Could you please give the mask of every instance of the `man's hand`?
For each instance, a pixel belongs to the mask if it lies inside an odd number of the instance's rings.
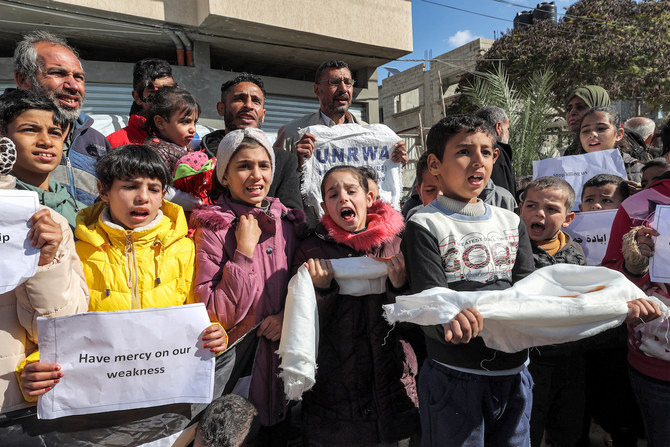
[[[298,166],[300,170],[304,162],[312,156],[314,149],[314,143],[316,142],[316,138],[311,134],[305,133],[301,138],[296,144],[296,152],[298,159]]]
[[[34,214],[29,221],[30,229],[28,235],[31,245],[40,250],[40,257],[38,263],[39,267],[48,264],[54,260],[63,237],[62,228],[51,217],[49,210],[45,209],[41,209]]]
[[[400,163],[404,166],[408,163],[409,159],[408,153],[405,144],[405,140],[401,140],[395,143],[393,152],[391,158],[393,162]]]
[[[467,343],[478,335],[483,328],[483,317],[475,308],[470,308],[459,312],[451,322],[443,325],[445,333],[445,341],[456,344]]]

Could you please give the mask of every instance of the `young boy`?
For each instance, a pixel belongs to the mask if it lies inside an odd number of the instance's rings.
[[[403,247],[412,294],[434,287],[446,287],[463,291],[505,289],[534,270],[530,243],[524,224],[518,216],[508,210],[484,204],[478,197],[489,181],[493,165],[498,156],[493,130],[481,119],[470,115],[446,117],[432,127],[427,137],[428,171],[437,178],[442,192],[432,203],[415,213],[407,224]],[[482,316],[475,308],[461,311],[450,324],[422,327],[425,335],[428,357],[421,370],[419,380],[419,403],[423,446],[528,445],[532,379],[526,367],[528,360],[528,350],[512,354],[505,353],[488,348],[478,336],[483,324]]]
[[[642,189],[645,189],[657,180],[659,180],[662,175],[670,171],[670,165],[663,159],[657,159],[646,162],[642,169],[642,178],[641,183]]]
[[[531,447],[540,447],[545,430],[557,445],[575,445],[581,434],[584,417],[584,365],[581,351],[577,351],[575,342],[553,346],[542,346],[531,351],[529,369],[534,380],[533,397],[533,408],[531,418]],[[582,248],[560,229],[568,227],[575,215],[572,210],[575,198],[574,190],[566,181],[557,177],[540,177],[530,182],[526,188],[520,210],[521,218],[528,229],[536,268],[561,263],[586,265],[586,260]]]
[[[194,447],[254,447],[260,445],[259,439],[260,425],[258,412],[252,403],[240,396],[233,394],[228,394],[214,400],[206,409],[198,424],[194,443]]]
[[[581,212],[590,211],[607,210],[618,209],[619,205],[630,195],[630,190],[625,180],[617,176],[609,174],[600,174],[593,177],[583,184],[581,203],[578,205]]]
[[[50,178],[50,174],[60,164],[65,137],[69,126],[51,99],[42,95],[23,90],[14,90],[0,97],[0,136],[6,136],[15,143],[17,157],[11,173],[16,179],[15,189],[35,191],[38,195],[40,204],[56,211],[66,218],[72,230],[74,229],[76,213],[86,205],[75,200],[63,185]]]
[[[437,177],[429,172],[427,163],[428,153],[424,152],[417,161],[416,168],[416,189],[421,203],[408,211],[405,220],[408,221],[415,212],[432,202],[441,193],[439,183]]]

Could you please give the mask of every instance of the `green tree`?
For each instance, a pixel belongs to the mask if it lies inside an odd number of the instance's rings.
[[[551,90],[554,84],[554,73],[549,70],[533,72],[522,86],[511,81],[505,68],[498,64],[492,71],[477,77],[463,87],[463,101],[472,110],[488,105],[500,107],[507,112],[510,122],[510,139],[509,143],[513,149],[513,158],[512,162],[516,177],[532,173],[532,161],[552,156],[552,152],[543,149],[547,140],[546,127],[556,115],[551,103]]]

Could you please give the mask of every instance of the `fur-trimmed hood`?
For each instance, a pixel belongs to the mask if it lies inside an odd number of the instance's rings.
[[[338,226],[328,215],[324,215],[321,220],[323,228],[316,231],[324,230],[328,237],[339,243],[346,245],[360,252],[369,252],[373,247],[377,247],[392,239],[404,230],[404,220],[401,214],[389,205],[377,199],[368,209],[366,221],[367,229],[358,233],[350,233]]]
[[[252,215],[260,222],[269,218],[274,220],[284,218],[296,224],[304,223],[305,217],[303,210],[293,209],[289,209],[282,204],[278,198],[266,197],[266,199],[270,204],[267,214],[263,209],[249,206],[233,201],[226,195],[220,197],[215,205],[205,206],[197,208],[191,214],[189,223],[192,228],[205,228],[216,231],[228,228],[236,222],[240,215]]]

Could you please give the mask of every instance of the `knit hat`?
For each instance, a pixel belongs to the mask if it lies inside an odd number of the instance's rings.
[[[576,96],[583,100],[590,108],[601,106],[611,106],[611,101],[608,92],[602,87],[595,85],[587,85],[573,90],[567,98],[566,104]]]
[[[246,128],[232,131],[226,134],[219,144],[216,157],[217,161],[216,168],[216,174],[220,183],[223,184],[223,178],[231,158],[242,142],[244,138],[250,138],[257,142],[260,146],[265,148],[269,156],[272,167],[272,173],[271,182],[275,172],[275,153],[270,143],[265,134],[262,130],[255,128]]]
[[[5,175],[9,174],[12,170],[13,166],[17,159],[17,154],[15,145],[12,140],[6,137],[2,137],[0,140],[0,175]]]

